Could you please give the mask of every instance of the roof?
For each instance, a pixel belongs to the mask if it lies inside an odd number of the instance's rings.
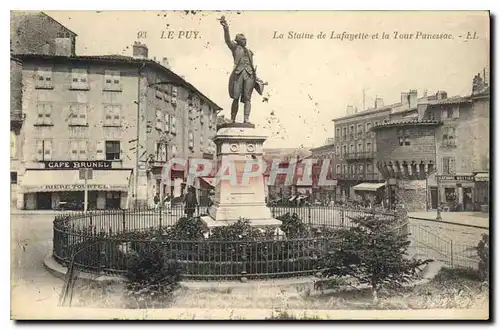
[[[353,187],[354,190],[361,191],[376,191],[386,185],[386,183],[361,183]]]
[[[329,144],[328,144],[320,146],[315,148],[311,148],[310,150],[311,152],[316,151],[320,151],[322,150],[331,148],[335,146],[335,144],[333,143]]]
[[[222,108],[206,96],[190,83],[169,69],[158,63],[150,59],[140,59],[122,55],[105,55],[67,56],[57,55],[35,54],[17,54],[12,57],[18,58],[24,61],[29,60],[41,59],[41,60],[64,61],[80,61],[122,63],[136,65],[144,65],[149,66],[153,69],[165,72],[170,76],[174,78],[172,81],[173,84],[177,84],[185,87],[200,95],[202,99],[207,102],[216,110],[221,110]]]
[[[444,98],[439,100],[435,100],[429,101],[428,105],[441,105],[452,104],[467,103],[471,102],[470,96],[454,96],[452,97]]]
[[[56,20],[52,17],[44,12],[40,11],[36,11],[12,10],[11,13],[12,16],[42,16],[47,18],[54,23],[58,25],[67,31],[75,36],[77,36],[77,34],[61,23]]]
[[[415,119],[411,120],[407,120],[393,121],[386,123],[382,123],[378,125],[371,127],[371,130],[376,130],[382,128],[388,127],[405,126],[428,126],[441,125],[442,123],[441,121],[435,120],[422,120]]]
[[[385,106],[376,109],[372,109],[361,111],[357,113],[350,115],[343,116],[332,120],[334,121],[334,122],[342,120],[347,119],[364,116],[365,115],[373,114],[389,110],[394,107],[399,105],[402,103],[397,103]]]
[[[59,25],[66,30],[71,33],[75,36],[77,36],[77,34],[64,25],[59,22],[49,15],[44,12],[41,12],[41,14],[47,17],[52,21]]]

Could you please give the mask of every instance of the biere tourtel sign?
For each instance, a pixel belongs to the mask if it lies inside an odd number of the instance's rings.
[[[46,169],[79,169],[86,168],[103,170],[112,168],[112,161],[45,161],[44,164]]]

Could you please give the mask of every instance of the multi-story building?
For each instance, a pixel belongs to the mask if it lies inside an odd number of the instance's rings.
[[[20,135],[23,142],[20,163],[17,207],[31,209],[56,207],[62,201],[83,200],[84,181],[80,180],[78,168],[94,168],[92,179],[88,180],[89,208],[124,208],[134,205],[151,205],[155,194],[172,193],[184,178],[184,170],[182,166],[172,169],[171,178],[177,183],[169,188],[161,182],[163,165],[173,157],[186,159],[215,153],[210,139],[216,132],[216,117],[221,108],[192,85],[160,63],[149,59],[147,46],[136,42],[133,47],[133,57],[113,55],[107,56],[74,56],[27,54],[20,54],[15,57],[22,61],[22,113],[26,117]]]
[[[469,211],[486,209],[489,202],[489,114],[489,88],[480,75],[474,77],[472,95],[448,97],[446,92],[439,92],[434,95],[418,99],[417,116],[410,120],[401,118],[391,118],[391,122],[373,127],[372,131],[376,134],[378,148],[377,157],[377,165],[390,187],[389,191],[391,196],[395,196],[410,210],[436,209],[439,205],[446,209],[458,211],[464,210]]]
[[[327,139],[324,145],[316,148],[311,149],[311,158],[318,161],[313,168],[313,177],[314,177],[312,190],[313,198],[316,200],[327,201],[334,201],[336,197],[335,191],[336,189],[336,181],[333,181],[335,184],[329,185],[318,185],[319,177],[321,175],[321,171],[323,167],[323,161],[328,159],[329,163],[329,167],[333,170],[333,176],[335,176],[336,161],[335,156],[336,151],[335,144],[335,139]],[[329,181],[331,178],[326,177]]]
[[[12,11],[11,16],[10,47],[11,55],[20,54],[55,54],[67,56],[71,56],[75,54],[75,48],[76,34],[49,16],[41,12],[21,11]],[[17,176],[19,169],[19,162],[22,157],[22,139],[19,138],[23,124],[24,118],[22,111],[22,61],[16,58],[12,57],[10,63],[11,63],[10,74],[11,81],[10,110],[10,118],[11,128],[10,132],[11,148],[10,157],[11,163],[10,167],[11,183],[11,201],[15,204],[17,192]]]
[[[389,121],[391,112],[394,105],[388,106],[383,106],[383,100],[378,97],[375,103],[375,108],[348,115],[340,118],[334,119],[335,131],[335,176],[337,179],[337,185],[334,199],[339,200],[358,199],[354,187],[362,183],[379,183],[384,181],[375,165],[375,154],[377,147],[375,136],[370,130],[372,126]]]

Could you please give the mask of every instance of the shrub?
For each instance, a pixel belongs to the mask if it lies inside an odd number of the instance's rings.
[[[489,280],[489,235],[487,234],[483,234],[481,239],[477,246],[477,253],[479,257],[478,269],[479,269],[481,280],[485,281]]]
[[[337,234],[341,242],[334,242],[323,256],[320,263],[322,268],[326,269],[323,275],[330,276],[350,276],[356,279],[361,283],[370,285],[372,289],[373,300],[377,301],[377,294],[382,285],[390,285],[399,286],[408,282],[417,275],[417,269],[433,260],[416,260],[407,258],[406,253],[410,242],[407,238],[408,234],[400,234],[396,227],[398,223],[397,218],[378,217],[371,215],[351,219],[356,225],[348,229],[340,229]]]

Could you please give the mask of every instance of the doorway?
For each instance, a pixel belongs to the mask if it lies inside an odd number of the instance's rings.
[[[437,209],[438,205],[438,191],[437,187],[431,187],[430,190],[431,208],[432,209]]]
[[[463,190],[463,199],[464,211],[473,211],[474,207],[473,205],[472,188],[464,187]]]
[[[36,194],[36,209],[44,210],[48,210],[52,209],[52,193],[50,192],[40,192]]]

